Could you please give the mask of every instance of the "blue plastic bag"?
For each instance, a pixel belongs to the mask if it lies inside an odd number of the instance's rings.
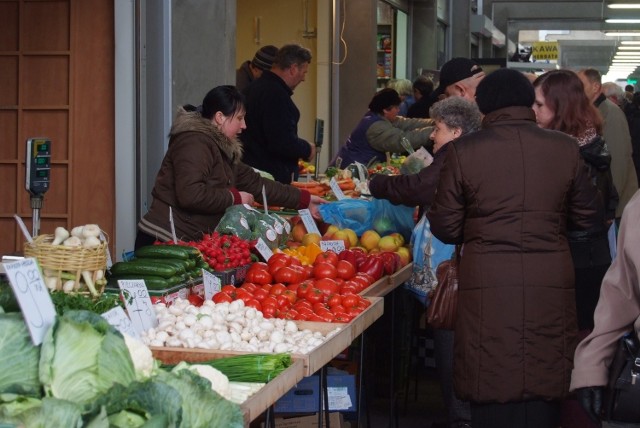
[[[348,228],[354,230],[359,237],[367,230],[375,230],[382,236],[397,232],[401,234],[408,242],[414,227],[413,215],[415,208],[402,205],[394,205],[387,200],[374,198],[370,200],[358,199],[345,199],[327,204],[320,205],[319,210],[325,223],[333,224],[340,228]]]
[[[430,223],[424,214],[416,225],[411,236],[411,240],[413,260],[412,274],[409,280],[405,283],[405,287],[427,307],[429,304],[429,293],[437,286],[436,270],[439,264],[451,258],[455,249],[454,245],[447,244],[443,243],[432,234],[430,228]]]

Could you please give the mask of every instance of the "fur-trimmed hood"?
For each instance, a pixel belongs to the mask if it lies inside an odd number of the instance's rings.
[[[179,107],[177,113],[176,117],[172,125],[169,135],[170,138],[178,135],[184,132],[199,132],[207,135],[211,137],[213,141],[227,157],[235,163],[241,162],[242,154],[242,145],[238,139],[231,139],[225,136],[210,120],[203,118],[199,112],[195,111],[186,111],[183,107]]]

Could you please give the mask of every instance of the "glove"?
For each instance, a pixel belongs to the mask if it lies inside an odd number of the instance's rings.
[[[596,387],[585,387],[576,389],[576,393],[577,399],[582,408],[585,410],[591,420],[599,427],[601,426],[600,416],[602,408],[603,396],[603,387],[598,386]]]

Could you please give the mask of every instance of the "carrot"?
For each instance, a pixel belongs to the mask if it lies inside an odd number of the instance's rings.
[[[337,182],[340,189],[343,190],[351,190],[355,189],[355,183],[350,179],[346,180],[341,180]]]
[[[311,188],[319,186],[321,184],[316,181],[302,182],[294,181],[290,183],[295,187],[300,188]]]

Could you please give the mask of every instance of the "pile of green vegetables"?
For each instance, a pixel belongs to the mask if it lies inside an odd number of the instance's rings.
[[[121,427],[243,427],[243,417],[239,406],[228,401],[212,390],[210,381],[189,370],[180,369],[164,370],[154,365],[152,357],[129,347],[122,335],[99,315],[86,310],[66,310],[48,331],[41,346],[33,346],[21,313],[0,313],[0,426],[5,427],[19,426],[36,427],[85,427],[98,428]],[[153,370],[142,371],[141,359],[149,359]]]

